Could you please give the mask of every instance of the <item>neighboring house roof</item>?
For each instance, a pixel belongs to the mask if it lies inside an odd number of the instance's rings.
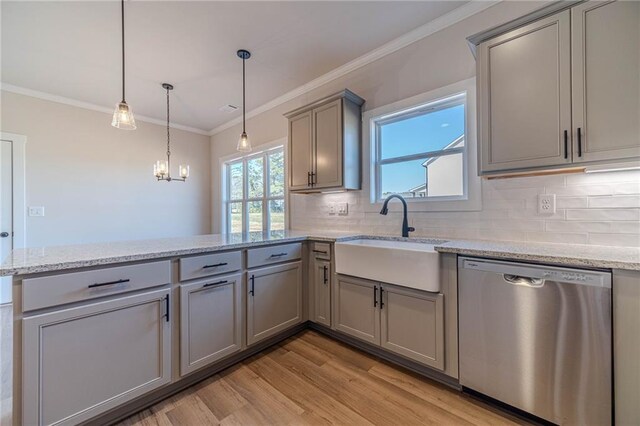
[[[422,192],[426,191],[426,183],[424,183],[410,189],[406,191],[409,192],[414,193],[417,192]]]
[[[464,134],[463,134],[451,142],[442,149],[444,151],[455,148],[464,143],[465,139]],[[422,166],[426,168],[427,166],[436,161],[442,157],[434,157],[427,159],[423,164],[422,162]]]

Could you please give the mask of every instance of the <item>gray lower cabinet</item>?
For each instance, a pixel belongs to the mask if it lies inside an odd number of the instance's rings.
[[[334,326],[336,330],[373,344],[380,344],[380,311],[378,307],[378,283],[362,279],[340,275],[337,275],[334,296]]]
[[[252,345],[300,323],[302,319],[302,262],[294,262],[281,265],[266,267],[247,271],[247,344]]]
[[[431,367],[441,370],[445,370],[444,303],[444,296],[439,293],[432,293],[396,286],[384,284],[357,278],[338,275],[335,286],[334,309],[334,322],[336,330],[381,347],[389,351]]]
[[[221,276],[186,284],[180,285],[180,374],[185,375],[241,350],[242,346],[242,273],[233,275]]]
[[[22,388],[23,404],[22,423],[26,425],[77,424],[170,382],[171,378],[171,322],[168,316],[169,300],[169,289],[148,292],[27,317],[23,321],[23,383]]]
[[[316,258],[313,261],[313,278],[312,282],[313,300],[313,315],[312,320],[317,323],[330,327],[331,325],[331,280],[332,274],[330,261]]]
[[[437,293],[432,293],[393,286],[381,285],[380,290],[381,310],[381,347],[421,363],[441,370],[445,368],[444,327],[444,295]]]

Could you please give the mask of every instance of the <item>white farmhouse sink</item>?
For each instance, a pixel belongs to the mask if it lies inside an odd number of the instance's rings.
[[[336,273],[343,274],[403,286],[431,292],[440,292],[439,253],[434,250],[434,245],[425,243],[368,239],[367,238],[335,243]]]

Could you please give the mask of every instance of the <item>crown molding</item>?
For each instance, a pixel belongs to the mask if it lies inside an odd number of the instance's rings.
[[[113,114],[113,108],[110,108],[77,100],[30,89],[2,82],[0,82],[0,90],[58,103],[85,109],[105,113],[110,115]],[[173,123],[169,125],[172,128],[206,136],[210,136],[210,132],[205,130],[182,125]],[[166,126],[166,121],[135,114],[136,121],[144,122],[164,126]]]
[[[503,0],[473,0],[375,49],[313,80],[290,91],[246,113],[248,119],[256,116],[326,84],[379,59],[395,52],[411,44],[485,10]],[[211,136],[215,135],[242,122],[242,118],[238,117],[216,127],[209,132]]]

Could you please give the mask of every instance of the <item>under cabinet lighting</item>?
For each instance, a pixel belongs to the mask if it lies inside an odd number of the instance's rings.
[[[585,173],[599,173],[612,172],[623,171],[640,170],[640,163],[636,162],[627,162],[625,163],[599,165],[587,166],[585,169]]]

